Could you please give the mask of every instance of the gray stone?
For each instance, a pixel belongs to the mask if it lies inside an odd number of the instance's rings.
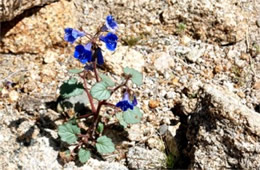
[[[186,136],[189,142],[187,152],[188,152],[192,162],[189,167],[192,169],[222,169],[220,168],[229,169],[258,169],[260,164],[260,115],[241,103],[237,96],[225,89],[212,85],[204,85],[204,98],[201,103],[201,108],[198,112],[193,113],[189,122]]]
[[[165,153],[159,151],[155,149],[150,150],[140,147],[137,146],[130,148],[127,154],[128,165],[130,169],[155,169],[166,168],[166,158],[167,160]]]
[[[22,14],[25,10],[38,6],[42,6],[46,4],[53,2],[58,0],[2,0],[0,3],[0,13],[1,19],[0,17],[0,22],[7,21],[9,21],[16,17],[18,15]]]
[[[174,99],[176,95],[177,94],[173,91],[171,91],[167,93],[166,96],[167,99]]]

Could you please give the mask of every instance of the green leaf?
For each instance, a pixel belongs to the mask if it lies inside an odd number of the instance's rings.
[[[99,82],[97,83],[92,87],[90,92],[93,97],[98,100],[105,100],[109,98],[110,96],[110,92],[111,91],[107,90],[107,87],[105,83],[103,82]]]
[[[79,128],[75,125],[70,124],[72,123],[66,123],[64,124],[59,126],[58,129],[58,133],[61,138],[61,140],[68,143],[68,144],[72,144],[76,142],[77,140],[77,136],[75,135],[80,133],[80,128]]]
[[[142,113],[138,107],[134,107],[134,109],[133,110],[129,109],[127,111],[123,112],[123,117],[125,122],[131,124],[139,123],[141,120],[143,114]]]
[[[106,136],[102,136],[97,139],[96,147],[98,152],[102,154],[110,153],[114,152],[115,148],[115,147],[111,139]]]
[[[85,163],[86,162],[90,159],[91,155],[90,151],[88,150],[84,150],[86,149],[81,148],[78,153],[78,156],[81,163]]]
[[[84,69],[71,69],[67,71],[69,71],[69,72],[74,74],[78,74],[84,71]]]
[[[99,75],[104,83],[106,83],[107,86],[110,87],[114,86],[115,84],[110,77],[109,77],[104,74],[101,74]]]
[[[125,68],[124,69],[124,73],[132,76],[131,78],[132,82],[139,86],[142,84],[143,79],[143,75],[141,73],[134,69],[127,67]]]
[[[84,92],[84,88],[82,84],[77,82],[78,81],[74,78],[70,79],[63,83],[60,88],[60,93],[63,98],[67,98],[80,95]]]
[[[101,135],[104,129],[104,124],[100,122],[98,124],[97,130]]]
[[[124,121],[123,114],[122,112],[119,113],[118,114],[117,112],[116,117],[119,121],[120,125],[121,125],[125,128],[126,128],[128,124]]]

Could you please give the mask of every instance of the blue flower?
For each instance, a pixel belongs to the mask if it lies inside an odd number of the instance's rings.
[[[116,30],[117,29],[118,29],[117,23],[111,15],[108,15],[106,18],[106,20],[105,25],[108,31],[115,32]]]
[[[103,65],[104,63],[104,59],[102,53],[101,48],[98,47],[96,50],[97,62],[99,65]]]
[[[65,31],[65,35],[64,38],[67,42],[74,43],[76,39],[85,35],[85,33],[81,32],[71,28],[65,28],[64,31]]]
[[[85,46],[81,45],[81,44],[76,46],[75,48],[74,57],[80,61],[81,63],[85,64],[86,62],[90,62],[92,58],[92,53],[91,48],[92,44],[90,43],[89,43]]]
[[[116,49],[117,43],[118,38],[116,34],[109,32],[108,32],[106,36],[100,36],[100,40],[104,42],[105,42],[106,46],[108,50],[113,51]]]
[[[134,107],[135,106],[137,105],[137,101],[135,96],[132,102],[131,100],[130,102],[129,95],[126,91],[126,93],[124,93],[124,95],[123,99],[116,104],[116,107],[120,107],[121,109],[121,110],[125,111],[130,108],[132,111]]]

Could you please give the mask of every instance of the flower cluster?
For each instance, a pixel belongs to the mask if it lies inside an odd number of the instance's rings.
[[[99,40],[105,43],[107,49],[111,51],[115,50],[117,46],[117,42],[118,38],[116,34],[115,33],[118,27],[116,22],[113,17],[110,15],[106,17],[106,21],[104,25],[100,28],[94,36],[91,35],[74,29],[72,28],[67,28],[63,31],[65,31],[65,35],[64,39],[70,43],[74,43],[78,38],[88,35],[86,36],[90,39],[89,40],[85,45],[80,44],[75,47],[74,57],[80,61],[81,63],[85,64],[89,62],[95,62],[99,65],[105,64],[104,63],[104,59],[102,54],[102,50],[99,46],[97,42],[97,40]],[[106,36],[103,34],[107,32]]]
[[[58,126],[58,134],[62,142],[63,141],[70,145],[67,151],[59,153],[62,161],[66,162],[78,159],[82,164],[89,160],[95,148],[94,154],[99,153],[99,155],[106,154],[114,152],[116,148],[111,138],[107,137],[105,131],[111,128],[109,120],[101,117],[105,115],[100,114],[103,106],[111,107],[116,113],[111,114],[110,116],[115,118],[116,122],[112,122],[119,124],[124,128],[141,121],[143,114],[137,105],[137,100],[129,84],[130,81],[137,86],[141,85],[143,81],[143,74],[132,68],[124,67],[121,81],[117,83],[105,73],[99,74],[97,65],[101,65],[104,64],[104,59],[100,45],[101,43],[105,43],[106,48],[111,51],[116,51],[118,38],[115,33],[118,28],[117,24],[113,17],[109,15],[103,25],[97,29],[96,33],[92,35],[88,33],[70,28],[65,28],[65,40],[70,43],[75,43],[77,39],[84,36],[89,39],[83,44],[79,44],[75,45],[74,56],[79,61],[84,64],[84,68],[75,68],[68,71],[74,75],[63,83],[60,88],[60,94],[61,100],[59,103],[62,109],[74,104],[76,95],[78,99],[77,103],[85,106],[85,102],[89,102],[89,108],[82,109],[76,106],[72,106],[76,114],[68,114],[68,121]],[[118,90],[122,90],[123,98],[115,104],[109,101],[110,97]],[[95,79],[95,83],[91,87],[87,80],[91,78]],[[79,81],[73,76],[78,75],[82,79]],[[123,111],[118,112],[119,108]],[[81,94],[86,93],[86,95]],[[61,111],[66,111],[65,109]]]
[[[117,23],[111,15],[108,15],[106,18],[105,24],[100,28],[94,36],[88,36],[89,40],[85,45],[80,44],[75,47],[74,56],[77,59],[82,63],[85,64],[85,70],[93,70],[93,62],[97,63],[99,65],[103,65],[104,63],[104,59],[102,54],[102,50],[97,43],[97,39],[105,43],[107,49],[111,51],[115,50],[117,46],[117,42],[118,38],[116,34],[115,33],[118,28]],[[123,99],[116,104],[116,108],[117,107],[121,108],[122,111],[125,111],[129,109],[133,110],[134,106],[138,105],[137,104],[137,101],[135,96],[134,96],[132,101],[130,101],[129,96],[130,95],[126,92],[125,91]],[[74,29],[72,28],[67,28],[63,31],[65,31],[65,35],[64,39],[69,43],[73,43],[79,38],[90,34],[85,33]],[[104,33],[107,32],[106,36]]]

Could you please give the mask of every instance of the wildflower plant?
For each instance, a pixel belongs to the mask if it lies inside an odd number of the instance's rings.
[[[66,28],[64,39],[68,42],[72,44],[76,42],[78,38],[86,36],[88,40],[85,44],[79,44],[75,46],[74,57],[75,58],[84,65],[82,69],[73,69],[68,71],[75,74],[74,78],[72,78],[64,82],[60,88],[60,94],[62,98],[67,99],[72,97],[79,96],[84,92],[86,93],[90,106],[90,111],[80,115],[76,114],[63,124],[58,127],[58,133],[62,141],[72,146],[69,150],[66,151],[66,157],[72,160],[78,159],[81,163],[87,162],[91,156],[91,153],[94,149],[101,154],[107,154],[115,151],[115,146],[110,138],[102,134],[109,121],[103,121],[101,111],[101,107],[111,107],[116,112],[110,116],[115,118],[119,124],[125,128],[130,124],[141,122],[142,114],[141,110],[137,107],[138,103],[134,92],[128,85],[130,81],[140,87],[143,78],[141,73],[132,68],[126,67],[122,76],[122,82],[118,83],[114,82],[108,75],[99,73],[98,67],[104,64],[105,60],[102,53],[101,43],[105,43],[106,48],[110,51],[116,51],[118,40],[116,33],[118,26],[113,17],[110,14],[106,19],[105,23],[100,27],[94,35],[73,29],[74,28]],[[109,101],[110,97],[118,90],[121,90],[122,95],[122,99],[119,99],[117,103],[114,104]],[[91,74],[95,82],[95,84],[91,87],[87,82],[87,78],[91,77]],[[76,80],[75,76],[79,76],[82,80],[82,83]],[[87,122],[91,122],[88,125]]]

